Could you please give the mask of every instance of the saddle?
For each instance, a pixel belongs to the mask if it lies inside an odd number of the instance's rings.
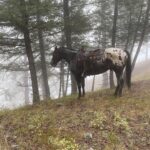
[[[95,49],[97,50],[87,52],[86,56],[86,60],[94,62],[99,61],[101,60],[104,53],[105,52],[101,49]]]
[[[80,51],[77,53],[77,57],[76,61],[77,59],[77,64],[80,69],[81,67],[82,72],[82,76],[85,77],[86,75],[86,73],[88,69],[92,70],[97,63],[102,63],[103,61],[104,51],[100,49],[95,49],[97,50],[89,51]]]
[[[103,58],[104,52],[104,50],[100,49],[95,49],[97,50],[85,51],[87,52],[79,51],[79,53],[77,55],[77,63],[79,64],[83,63],[87,63],[87,62],[92,64],[97,62],[101,62]]]

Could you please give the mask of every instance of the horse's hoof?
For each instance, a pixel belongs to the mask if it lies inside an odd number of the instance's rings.
[[[122,97],[122,94],[116,94],[115,92],[114,97],[118,98],[116,97]]]

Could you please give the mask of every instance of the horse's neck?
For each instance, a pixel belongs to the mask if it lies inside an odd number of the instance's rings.
[[[67,49],[68,50],[64,50],[63,52],[63,56],[62,56],[64,60],[68,62],[69,64],[72,59],[73,61],[73,59],[76,55],[76,53],[71,51]]]

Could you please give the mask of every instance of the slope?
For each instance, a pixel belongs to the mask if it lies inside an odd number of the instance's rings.
[[[87,94],[86,97],[79,100],[76,99],[76,95],[63,98],[56,101],[52,101],[42,102],[34,106],[29,106],[21,108],[14,110],[7,110],[0,112],[0,149],[13,150],[19,149],[20,150],[89,150],[113,150],[111,149],[120,150],[130,150],[128,149],[136,150],[140,149],[144,150],[148,150],[150,146],[150,81],[142,81],[133,83],[131,92],[125,89],[122,98],[116,98],[112,96],[113,90],[105,90]]]

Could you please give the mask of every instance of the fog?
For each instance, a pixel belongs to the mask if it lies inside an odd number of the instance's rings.
[[[13,108],[19,107],[25,105],[25,88],[23,84],[24,72],[22,72],[16,71],[18,72],[1,71],[0,78],[0,109],[8,108],[12,109]],[[59,88],[59,78],[55,76],[51,76],[53,77],[49,77],[49,83],[51,95],[51,98],[54,99],[58,98]],[[139,54],[135,69],[136,71],[137,66],[146,61],[148,62],[150,58],[150,54],[148,52],[150,51],[149,47],[150,43],[146,43],[142,48],[140,53]],[[103,82],[102,74],[100,75],[96,75],[95,82],[94,90],[97,90],[102,88],[102,80]],[[86,78],[86,83],[85,88],[86,86],[86,91],[91,91],[92,88],[93,76],[90,76]],[[32,96],[30,82],[29,85],[29,99],[30,99],[29,103],[32,104]],[[53,73],[54,72],[59,73],[59,69],[55,68],[52,68]],[[71,84],[69,81],[69,87],[67,93],[68,94],[70,94],[71,90],[70,86]],[[40,77],[38,77],[39,81],[40,83]],[[40,93],[42,93],[42,91],[40,88]],[[51,68],[48,68],[49,71]],[[134,52],[135,52],[134,50],[133,54],[134,56]]]

